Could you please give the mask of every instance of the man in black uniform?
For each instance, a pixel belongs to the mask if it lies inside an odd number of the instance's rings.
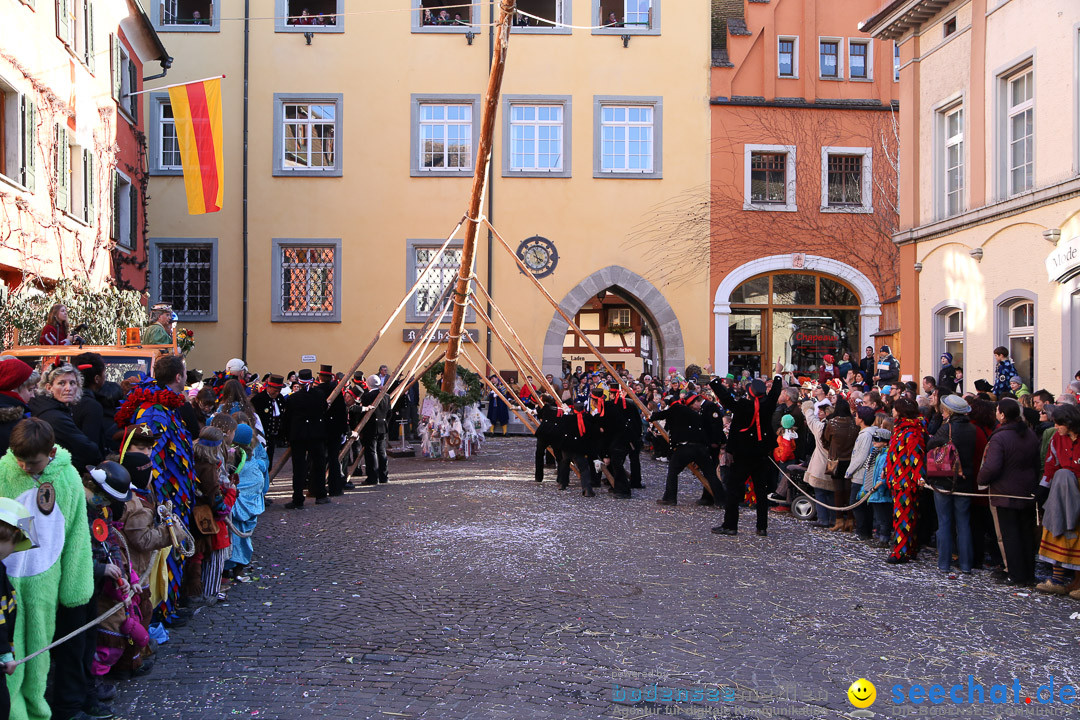
[[[260,419],[265,433],[266,447],[270,467],[272,467],[276,449],[284,440],[282,420],[285,408],[285,398],[280,394],[284,385],[283,376],[271,374],[265,384],[264,389],[251,397],[251,401]]]
[[[344,494],[345,482],[339,458],[344,440],[349,432],[347,410],[344,399],[340,393],[327,406],[324,420],[328,495],[339,496]],[[322,365],[319,374],[320,383],[317,387],[326,402],[337,385],[337,380],[331,365]]]
[[[362,399],[368,388],[364,374],[361,370],[357,370],[342,394],[347,408],[348,425],[350,432],[355,432],[357,426],[364,415]],[[363,446],[361,440],[357,439],[351,443],[349,452],[344,464],[345,468],[352,467],[357,458],[363,451]],[[359,477],[362,473],[362,466],[358,463],[352,474],[353,477]],[[347,486],[351,486],[351,482],[347,481]]]
[[[310,369],[302,369],[298,375],[299,389],[290,394],[286,401],[284,422],[285,432],[290,444],[293,466],[293,496],[291,501],[285,505],[286,509],[298,509],[304,506],[305,489],[309,487],[317,505],[329,503],[325,485],[325,454],[326,450],[324,420],[327,407],[325,395],[312,388],[313,378]]]
[[[714,379],[710,385],[716,394],[721,405],[733,413],[727,450],[732,454],[733,462],[727,485],[727,503],[722,525],[711,529],[714,534],[737,535],[739,508],[746,479],[750,477],[758,500],[756,506],[758,536],[767,536],[768,507],[767,496],[771,452],[778,444],[770,423],[783,385],[782,376],[783,364],[778,360],[771,388],[767,392],[765,382],[760,379],[751,380],[746,398],[736,399],[723,384]]]
[[[641,479],[640,453],[644,445],[643,435],[644,431],[640,409],[636,403],[627,402],[627,422],[629,441],[629,450],[630,480],[629,485],[631,489],[644,489],[644,485]],[[645,400],[639,396],[644,405]]]
[[[724,410],[720,405],[708,396],[702,402],[701,413],[708,442],[707,448],[712,466],[714,470],[718,465],[723,446],[727,442],[723,424]],[[702,496],[695,504],[703,506],[711,506],[715,505],[715,500],[709,492],[703,488]]]
[[[652,422],[666,420],[665,428],[670,436],[670,455],[664,496],[656,502],[662,505],[677,505],[679,473],[692,462],[702,472],[712,491],[715,501],[722,501],[724,497],[724,490],[715,473],[715,466],[711,462],[707,450],[708,440],[700,411],[702,402],[701,396],[694,394],[682,400],[674,400],[666,410],[654,412],[650,418]]]
[[[368,486],[388,482],[387,450],[388,432],[388,421],[391,412],[390,397],[388,392],[378,404],[374,414],[362,431],[361,436],[364,447],[364,460],[368,476],[362,484]],[[368,390],[362,397],[362,410],[365,414],[374,405],[382,384],[380,375],[373,374],[368,379]]]
[[[565,490],[569,483],[570,465],[572,461],[576,465],[581,476],[583,495],[593,498],[593,467],[588,458],[599,431],[596,421],[585,409],[584,403],[576,402],[572,411],[563,414],[558,421],[558,442],[560,453],[557,478],[560,490]]]
[[[543,482],[544,467],[549,455],[549,448],[558,458],[557,442],[559,409],[555,400],[552,396],[546,394],[541,397],[542,404],[536,414],[539,424],[535,434],[537,444],[535,455],[535,482]]]
[[[611,393],[610,398],[601,403],[597,417],[602,430],[601,441],[602,448],[601,455],[606,460],[613,479],[612,491],[616,498],[631,498],[630,483],[624,465],[630,450],[631,427],[636,408],[632,403],[627,403],[621,392],[618,382],[610,381],[609,386]]]

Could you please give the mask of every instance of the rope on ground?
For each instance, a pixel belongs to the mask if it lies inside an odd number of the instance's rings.
[[[21,659],[15,661],[16,665],[24,664],[41,654],[50,650],[64,643],[83,632],[95,626],[121,609],[129,602],[134,593],[130,593],[127,600],[119,602],[110,609],[98,617],[50,644]]]
[[[772,457],[770,460],[778,470],[788,481],[791,486],[806,497],[815,504],[835,512],[846,512],[854,509],[867,502],[870,495],[886,482],[883,481],[879,482],[868,491],[855,503],[849,506],[839,507],[829,505],[820,501],[802,489],[779,465]],[[759,497],[758,502],[763,501]]]

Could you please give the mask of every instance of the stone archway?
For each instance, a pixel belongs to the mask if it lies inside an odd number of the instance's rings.
[[[560,302],[560,308],[568,315],[572,317],[592,298],[602,290],[613,288],[639,306],[639,310],[648,316],[659,335],[658,339],[660,367],[673,366],[683,370],[685,361],[684,343],[680,324],[674,311],[661,292],[645,278],[623,267],[613,265],[594,272],[570,291]],[[558,313],[554,313],[545,337],[542,363],[544,372],[562,377],[562,361],[564,341],[569,325]]]

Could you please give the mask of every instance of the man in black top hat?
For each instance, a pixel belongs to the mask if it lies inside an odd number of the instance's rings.
[[[570,411],[562,414],[557,424],[560,455],[557,478],[560,490],[565,490],[569,483],[570,463],[575,464],[581,476],[582,492],[587,497],[594,497],[593,480],[594,467],[587,457],[592,453],[599,434],[599,427],[594,417],[587,412],[584,403],[578,401]]]
[[[767,536],[768,504],[766,498],[769,491],[767,484],[770,474],[772,450],[778,445],[770,423],[783,385],[782,377],[783,365],[778,359],[771,388],[767,391],[765,382],[758,378],[751,380],[746,397],[737,400],[722,383],[713,380],[710,384],[721,405],[733,414],[727,441],[727,449],[733,460],[727,483],[727,499],[723,524],[712,529],[714,534],[737,535],[740,503],[744,494],[743,490],[747,477],[751,478],[757,498],[757,535]]]
[[[299,388],[288,396],[285,406],[284,428],[291,447],[293,466],[293,500],[284,506],[288,509],[298,509],[303,507],[305,489],[309,488],[317,504],[329,503],[325,483],[326,438],[324,419],[327,408],[325,395],[312,387],[314,379],[310,369],[302,369],[298,376]]]
[[[355,432],[358,425],[364,415],[362,399],[368,388],[364,374],[362,370],[358,370],[353,373],[351,380],[342,393],[347,408],[348,426],[351,432]],[[345,468],[351,468],[363,451],[363,444],[358,438],[350,446],[349,452],[344,463]],[[352,473],[353,478],[362,475],[362,469],[359,463]],[[351,486],[351,482],[347,481],[347,486]]]
[[[700,410],[703,399],[700,395],[692,394],[681,400],[673,399],[666,410],[654,412],[650,418],[651,423],[665,419],[670,441],[670,452],[665,492],[663,497],[656,502],[662,505],[677,505],[678,489],[678,477],[681,471],[692,463],[702,472],[716,502],[723,501],[724,489],[716,475],[715,465],[711,463],[707,450],[708,440]]]
[[[344,399],[340,393],[327,406],[324,418],[328,495],[339,496],[345,493],[345,481],[339,458],[344,441],[349,432],[347,409]],[[324,401],[328,401],[331,394],[338,384],[331,365],[321,365],[317,388],[324,397]]]
[[[282,421],[285,409],[285,399],[281,393],[284,386],[284,378],[280,375],[271,374],[264,385],[264,389],[251,397],[251,401],[261,421],[264,431],[270,468],[272,467],[276,448],[284,442],[283,427]]]

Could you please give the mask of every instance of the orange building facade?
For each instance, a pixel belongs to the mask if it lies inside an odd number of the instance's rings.
[[[714,33],[711,102],[711,191],[709,255],[714,321],[711,333],[715,372],[766,371],[777,358],[803,372],[812,371],[827,353],[839,359],[846,350],[856,363],[867,346],[888,343],[898,352],[897,329],[886,319],[898,293],[897,250],[889,235],[897,228],[898,109],[894,46],[859,31],[859,22],[878,7],[877,0],[838,3],[827,0],[746,0],[723,17],[713,17],[723,32]]]

